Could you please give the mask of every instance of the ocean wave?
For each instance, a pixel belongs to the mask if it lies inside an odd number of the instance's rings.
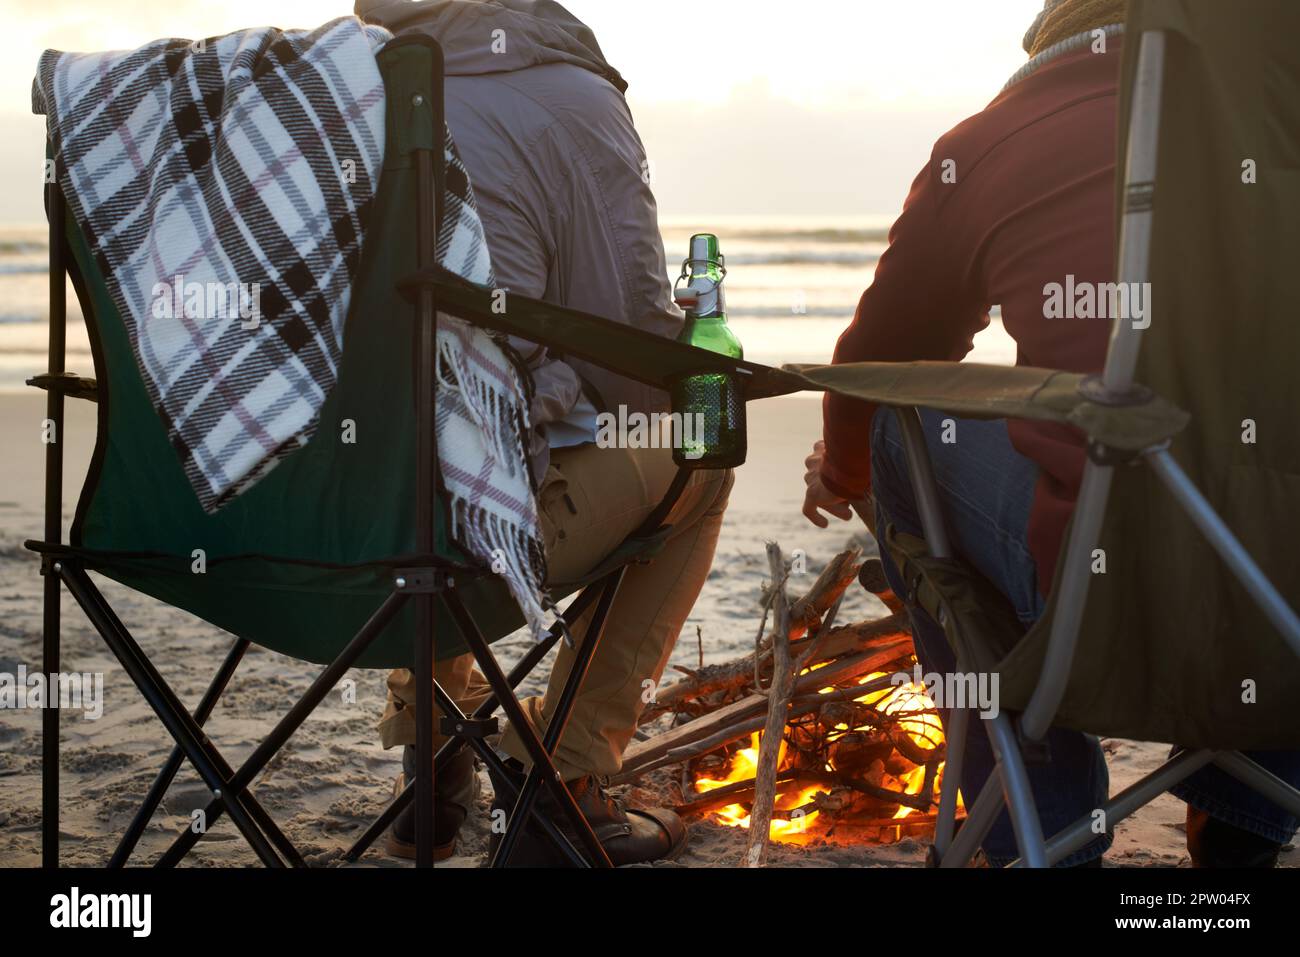
[[[29,254],[46,252],[48,248],[48,242],[40,240],[23,238],[25,239],[0,239],[0,255]]]
[[[798,321],[808,319],[833,319],[840,320],[852,317],[856,310],[856,303],[842,306],[808,306],[805,312],[795,313],[790,306],[766,306],[733,308],[729,309],[729,317],[733,319],[786,319]]]
[[[768,266],[819,265],[841,267],[856,267],[873,265],[879,258],[879,252],[857,252],[812,249],[808,250],[781,250],[769,252],[743,252],[727,255],[727,265]],[[11,275],[27,275],[44,273],[49,266],[44,260],[8,262],[0,260],[0,276]]]
[[[41,262],[0,262],[0,276],[7,275],[16,275],[39,274],[47,272],[49,263]]]
[[[814,250],[803,251],[790,250],[767,253],[749,252],[726,255],[727,267],[739,265],[787,266],[804,265],[817,265],[841,267],[858,267],[874,265],[879,259],[879,254],[874,252],[837,252]]]
[[[720,233],[724,246],[729,241],[741,240],[763,242],[846,244],[887,243],[889,227],[811,227],[806,228],[792,227],[780,228],[744,227],[726,228]],[[687,235],[686,230],[665,229],[666,233]]]
[[[0,350],[0,365],[18,358],[34,357],[43,361],[48,355],[48,347],[8,346]],[[65,358],[70,361],[74,359],[93,359],[93,353],[87,348],[68,345],[65,354]]]

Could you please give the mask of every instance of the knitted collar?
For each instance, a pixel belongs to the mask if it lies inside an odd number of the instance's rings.
[[[1017,71],[1007,82],[1002,89],[1003,93],[1015,85],[1037,72],[1045,65],[1088,46],[1093,42],[1095,29],[1101,29],[1108,38],[1123,35],[1125,27],[1123,23],[1116,23],[1078,33],[1051,46],[1032,58]]]

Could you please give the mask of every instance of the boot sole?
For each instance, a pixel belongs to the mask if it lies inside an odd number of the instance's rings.
[[[657,861],[676,861],[686,850],[689,842],[690,826],[683,821],[683,831],[680,838],[665,854],[650,861],[635,863],[644,864],[652,864]],[[628,814],[639,814],[646,816],[645,812],[634,809],[629,809]]]
[[[515,852],[512,856],[510,867],[523,869],[534,868],[542,868],[551,869],[572,866],[561,858],[541,834],[526,831],[521,844],[516,846]],[[619,867],[631,867],[649,865],[662,861],[673,862],[683,855],[689,843],[690,827],[686,826],[680,839],[661,855],[642,861],[635,861],[614,866]],[[489,861],[495,854],[499,838],[494,837],[489,846]],[[644,813],[634,809],[627,812],[631,814]],[[581,851],[581,845],[575,840],[575,844]]]
[[[397,837],[390,826],[386,836],[386,852],[392,857],[404,860],[415,860],[417,856],[417,848],[415,843],[402,840]],[[451,842],[441,845],[435,845],[433,849],[433,858],[435,862],[444,861],[454,856],[457,842],[454,838]],[[394,798],[401,794],[405,787],[405,774],[400,771],[394,782],[393,794]]]
[[[386,843],[386,851],[390,856],[404,860],[415,860],[417,856],[415,844],[402,841],[389,832]],[[433,847],[433,861],[445,861],[454,856],[456,848],[456,842],[454,841],[449,844]]]

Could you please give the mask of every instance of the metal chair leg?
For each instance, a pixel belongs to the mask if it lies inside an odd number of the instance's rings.
[[[346,862],[354,862],[389,828],[397,817],[416,797],[415,782],[408,781],[400,793],[394,798],[343,857]],[[441,747],[435,758],[435,769],[466,745],[502,779],[507,778],[504,762],[484,740],[477,738],[452,738]],[[576,866],[584,866],[586,862],[572,844],[550,820],[538,817],[537,821],[559,852],[564,855]],[[433,686],[437,708],[446,718],[465,721],[468,717],[435,680]],[[485,702],[488,706],[487,714],[480,714],[482,707],[474,712],[475,717],[488,717],[496,705]],[[519,680],[513,670],[508,679],[515,687]],[[511,797],[517,797],[519,790],[515,790]]]
[[[965,820],[953,839],[949,851],[938,861],[941,868],[962,868],[971,860],[999,816],[1005,803],[1004,794],[998,774],[994,773],[989,776],[974,803],[969,806]]]
[[[964,763],[970,712],[968,708],[953,708],[950,712],[951,718],[950,727],[945,730],[947,752],[945,759],[944,778],[942,782],[934,845],[937,860],[941,860],[948,853],[953,840],[956,824],[957,799]]]
[[[46,707],[42,713],[42,867],[57,868],[59,855],[60,731],[60,713],[58,707]],[[45,675],[57,674],[60,670],[61,623],[60,618],[61,582],[57,574],[47,571],[44,586],[44,606],[42,668]]]
[[[621,568],[607,578],[602,588],[600,599],[575,657],[573,665],[547,727],[542,743],[548,757],[554,755],[581,687],[585,680],[592,660],[602,638],[609,613],[627,568]],[[534,764],[527,774],[524,784],[513,808],[504,834],[490,866],[505,867],[531,816],[544,773],[553,773],[554,769]]]
[[[81,569],[73,570],[77,582],[75,594],[83,594],[90,599],[112,632],[113,638],[101,631],[119,659],[126,665],[123,655],[131,655],[134,665],[156,696],[156,700],[168,708],[185,733],[178,741],[183,747],[187,742],[200,749],[215,768],[222,782],[220,789],[212,786],[218,805],[224,795],[237,802],[241,811],[292,867],[306,867],[305,862],[297,850],[253,795],[233,784],[235,772],[203,732],[127,629],[111,606]],[[273,866],[282,866],[282,861]]]
[[[223,770],[213,748],[169,688],[144,657],[83,570],[71,565],[56,563],[53,567],[61,576],[85,613],[173,737],[182,748],[208,787],[217,795],[231,789],[229,807],[232,819],[263,863],[271,868],[284,866],[266,837],[253,821]]]
[[[370,848],[414,798],[413,782],[407,782],[407,786],[388,805],[344,855],[344,862],[355,863]],[[506,676],[509,684],[513,690],[529,675],[554,647],[563,633],[557,624],[542,640],[534,644]],[[435,774],[440,773],[451,759],[465,746],[474,746],[472,741],[453,736],[439,750],[435,758]],[[596,593],[594,587],[589,587],[574,600],[564,614],[566,621],[570,625],[593,600]],[[444,714],[455,717],[467,718],[434,681],[434,696]],[[469,718],[476,720],[490,717],[499,706],[495,696],[490,694]],[[474,748],[480,759],[487,760],[482,750]]]
[[[434,709],[429,707],[417,707],[415,717],[416,729],[415,808],[416,868],[430,868],[434,862]],[[416,701],[427,702],[433,701],[434,635],[434,594],[416,596],[416,653],[414,657],[416,676]]]
[[[47,187],[49,278],[49,328],[48,373],[58,375],[65,371],[66,345],[66,270],[64,258],[65,200],[57,181]],[[42,714],[42,865],[48,868],[57,868],[59,849],[59,796],[60,716],[58,707],[47,707]],[[46,414],[54,427],[54,441],[46,444],[44,507],[44,540],[49,543],[62,542],[63,445],[64,441],[64,394],[53,388],[48,391]],[[46,676],[60,672],[60,614],[61,586],[60,577],[44,567],[42,667]]]
[[[1184,751],[1169,760],[1159,768],[1109,799],[1102,807],[1107,825],[1112,826],[1130,815],[1213,760],[1214,752],[1205,751]],[[1094,819],[1092,814],[1086,814],[1047,840],[1048,862],[1054,865],[1098,836],[1093,829]],[[1024,866],[1019,860],[1010,865],[1015,867]]]
[[[969,807],[966,820],[944,852],[936,848],[939,867],[961,867],[968,862],[993,826],[1004,805],[1009,810],[1022,860],[1032,867],[1048,867],[1047,852],[1027,774],[1010,719],[1003,713],[994,718],[982,719],[996,758],[996,768],[986,781],[975,803]],[[945,768],[945,784],[952,770]]]
[[[123,836],[108,865],[109,869],[124,867],[183,762],[185,757],[183,750],[177,745],[160,771],[143,802]],[[231,648],[200,702],[194,714],[195,723],[200,727],[204,726],[242,659],[250,643],[247,639],[237,639]]]
[[[406,602],[409,595],[394,593],[389,596],[334,661],[322,671],[304,694],[239,768],[230,782],[231,793],[237,797],[265,766],[332,689],[355,660],[370,646]],[[187,828],[173,843],[156,865],[160,867],[175,866],[201,837]],[[224,800],[216,799],[205,810],[209,824],[218,819],[226,807]]]
[[[483,740],[472,738],[465,741],[489,767],[491,771],[511,792],[502,798],[517,801],[521,789],[514,786],[503,760],[497,752]],[[542,815],[534,814],[533,819],[541,828],[552,844],[570,863],[577,867],[587,867],[587,861],[563,832],[548,818]],[[442,693],[439,698],[439,707],[445,714],[454,719],[463,716],[455,702]]]
[[[1046,847],[1027,773],[1012,724],[1007,715],[1003,713],[994,718],[984,719],[997,763],[998,770],[1021,857],[1028,867],[1047,867]]]
[[[453,587],[445,593],[446,602],[461,632],[494,691],[534,765],[540,765],[548,772],[544,782],[577,832],[579,839],[597,866],[611,867],[608,856],[595,836],[573,797],[560,779],[551,759],[513,694],[496,659],[478,627]]]
[[[1272,773],[1238,751],[1217,752],[1212,761],[1224,771],[1253,789],[1266,798],[1293,815],[1300,815],[1300,792]]]

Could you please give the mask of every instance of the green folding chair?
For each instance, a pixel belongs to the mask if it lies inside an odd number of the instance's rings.
[[[415,800],[418,865],[432,864],[432,783],[438,769],[466,745],[499,770],[500,759],[487,742],[500,708],[518,730],[532,760],[494,863],[504,867],[526,822],[532,819],[574,865],[608,866],[609,860],[556,772],[551,759],[629,562],[652,560],[669,532],[663,523],[688,476],[683,471],[645,525],[580,581],[552,585],[555,600],[576,593],[559,623],[505,675],[489,646],[524,623],[500,577],[479,566],[448,534],[435,439],[434,342],[439,310],[579,356],[663,389],[686,373],[725,372],[744,379],[750,399],[801,388],[798,377],[684,346],[595,317],[512,295],[504,317],[492,310],[491,291],[469,286],[435,267],[434,241],[443,177],[443,55],[434,40],[414,35],[389,42],[377,56],[387,92],[387,151],[350,309],[338,384],[325,402],[314,438],[248,491],[213,514],[204,514],[149,400],[123,324],[81,230],[69,216],[57,182],[46,189],[50,239],[50,370],[28,382],[48,391],[48,417],[61,437],[65,398],[98,402],[97,443],[66,542],[62,540],[62,443],[47,447],[44,539],[25,543],[40,555],[45,578],[43,668],[49,674],[60,669],[60,592],[65,585],[177,743],[109,862],[124,867],[179,768],[188,759],[213,794],[205,813],[208,827],[226,813],[266,866],[304,865],[303,858],[256,799],[251,785],[264,767],[350,667],[415,669],[419,701],[438,701],[449,743],[433,755],[433,708],[417,709],[416,778],[345,855],[355,861],[409,801]],[[227,630],[236,640],[192,713],[167,684],[87,573],[96,572]],[[326,668],[237,770],[225,760],[202,729],[251,643]],[[583,614],[594,607],[575,665],[544,739],[533,733],[512,690]],[[433,680],[433,661],[471,651],[492,687],[493,697],[472,715],[464,715]],[[43,862],[58,865],[59,740],[58,710],[43,715]],[[65,372],[65,274],[70,275],[85,314],[96,368],[95,379]],[[541,789],[549,790],[579,838],[576,845],[534,806]],[[187,829],[156,863],[166,866],[179,862],[202,835]],[[351,418],[362,442],[341,444],[335,427]],[[198,549],[207,571],[192,571]]]
[[[916,602],[943,626],[961,671],[1000,672],[1002,714],[984,722],[998,766],[956,831],[956,800],[970,711],[954,709],[932,863],[966,865],[1004,808],[1008,808],[1024,866],[1046,866],[1060,861],[1096,837],[1093,814],[1044,838],[1024,769],[1049,727],[1179,744],[1186,749],[1099,808],[1108,828],[1202,768],[1212,764],[1297,816],[1300,793],[1239,751],[1300,748],[1300,617],[1300,567],[1293,555],[1300,499],[1300,396],[1294,387],[1294,360],[1300,353],[1300,295],[1292,275],[1300,242],[1300,9],[1285,0],[1261,0],[1245,9],[1201,0],[1132,0],[1125,47],[1118,280],[1151,284],[1155,306],[1149,329],[1115,322],[1103,375],[1090,378],[1043,370],[936,364],[901,370],[892,385],[862,383],[860,368],[804,370],[809,378],[865,398],[893,406],[899,420],[925,539],[879,529]],[[1005,597],[956,555],[949,542],[917,407],[983,418],[1021,417],[1071,423],[1088,436],[1088,463],[1045,615],[1025,634]],[[1092,574],[1097,548],[1105,554],[1105,574]],[[1254,445],[1242,439],[1251,424],[1259,437]],[[1257,170],[1257,182],[1245,181],[1249,161]]]
[[[1133,390],[1137,333],[1118,329],[1108,376],[1099,381],[1047,370],[930,363],[768,368],[692,348],[599,318],[513,295],[500,315],[491,294],[439,269],[434,260],[435,198],[441,194],[442,69],[437,44],[414,36],[393,41],[379,55],[388,95],[387,152],[350,314],[340,380],[320,413],[323,424],[353,418],[367,450],[335,442],[328,426],[256,486],[210,517],[199,508],[144,390],[125,333],[76,223],[68,222],[57,186],[49,190],[51,301],[50,372],[31,381],[49,392],[47,414],[61,434],[65,396],[99,401],[98,443],[66,545],[61,543],[62,446],[47,447],[45,536],[27,545],[41,554],[45,585],[44,670],[59,670],[59,594],[65,584],[178,743],[110,863],[124,865],[182,760],[190,760],[213,793],[206,820],[226,812],[266,865],[304,863],[252,794],[253,779],[349,667],[415,667],[419,700],[439,702],[452,740],[434,757],[432,709],[418,709],[416,779],[348,854],[358,856],[407,801],[416,800],[417,865],[432,861],[432,784],[437,768],[466,745],[491,765],[499,760],[484,740],[497,707],[519,728],[533,763],[493,864],[503,866],[525,822],[534,820],[573,864],[609,864],[556,775],[550,758],[628,561],[654,557],[673,492],[646,526],[580,582],[555,587],[556,596],[577,592],[561,623],[511,671],[503,675],[489,644],[523,622],[502,584],[449,541],[438,495],[432,373],[434,332],[438,311],[541,344],[662,389],[683,375],[720,372],[738,377],[748,401],[806,389],[838,393],[900,408],[923,508],[928,547],[885,541],[914,576],[917,600],[944,619],[965,662],[1001,668],[1005,705],[1022,713],[989,722],[1001,769],[953,837],[961,748],[952,749],[935,856],[949,865],[968,859],[1005,802],[1011,808],[1027,864],[1058,860],[1090,836],[1076,827],[1043,844],[1018,747],[1054,724],[1141,737],[1154,715],[1140,694],[1152,660],[1175,663],[1180,682],[1163,684],[1157,736],[1199,748],[1295,746],[1295,725],[1283,706],[1296,693],[1300,623],[1264,576],[1299,594],[1298,572],[1259,510],[1296,505],[1283,483],[1251,482],[1272,470],[1293,476],[1295,448],[1282,441],[1233,466],[1241,475],[1231,516],[1259,564],[1252,562],[1190,484],[1216,472],[1210,425],[1239,414],[1224,398],[1189,391],[1185,378],[1207,361],[1157,317],[1139,371],[1156,393]],[[1094,453],[1048,616],[1024,639],[1006,624],[991,588],[950,555],[914,409],[919,406],[990,418],[1019,416],[1073,424],[1089,435]],[[95,571],[227,629],[236,641],[192,715],[171,691],[86,573]],[[201,729],[250,643],[327,667],[237,772],[227,764]],[[556,718],[540,741],[523,719],[513,688],[593,603],[596,609]],[[1121,277],[1145,277],[1153,132],[1150,81],[1138,85],[1134,146]],[[1300,796],[1230,751],[1189,751],[1106,806],[1113,820],[1211,760],[1294,808]],[[1152,264],[1171,278],[1160,307],[1206,336],[1205,356],[1220,357],[1245,327],[1212,323],[1201,291],[1177,290],[1183,262],[1157,255]],[[495,693],[474,715],[463,715],[432,680],[432,661],[471,651]],[[64,271],[71,272],[90,330],[98,380],[64,373]],[[43,854],[47,866],[58,862],[58,712],[50,709],[43,724]],[[1294,293],[1276,284],[1252,299],[1252,342],[1286,341]],[[1168,240],[1213,242],[1224,210],[1199,197],[1175,206],[1179,222],[1154,228]],[[1228,657],[1258,675],[1261,702],[1248,712],[1211,694]],[[1249,381],[1254,418],[1284,436],[1287,420],[1266,368]],[[1296,184],[1281,175],[1267,186],[1250,213],[1286,239],[1280,215]],[[1128,531],[1134,511],[1166,521],[1177,539],[1143,567],[1153,543]],[[1174,19],[1149,25],[1187,38],[1182,3],[1135,4],[1135,38],[1158,11]],[[1128,615],[1139,595],[1162,613],[1180,610],[1192,581],[1203,590],[1205,616]],[[541,787],[549,789],[580,837],[577,846],[533,808]],[[1098,541],[1109,550],[1111,573],[1089,587],[1085,561]],[[1242,39],[1242,32],[1198,13],[1195,35]],[[1244,85],[1266,62],[1253,48],[1234,64]],[[186,830],[158,863],[175,864],[200,837]],[[1211,548],[1222,554],[1243,585],[1214,578]],[[1239,647],[1222,649],[1224,621],[1247,634]],[[1221,295],[1215,310],[1241,307],[1240,285]],[[190,572],[195,547],[208,556],[205,576]],[[966,713],[957,712],[949,741],[964,740]],[[1287,351],[1276,347],[1259,352],[1261,363],[1281,362]],[[1260,46],[1286,62],[1275,31]],[[1142,76],[1158,75],[1157,52],[1144,56]],[[1114,468],[1131,458],[1151,463],[1151,471]],[[1156,477],[1173,489],[1173,503],[1150,487]],[[1215,54],[1216,65],[1240,54],[1241,43]],[[1178,118],[1195,129],[1196,110],[1183,109]],[[1100,526],[1112,477],[1111,519]],[[1073,654],[1081,636],[1091,656]]]

